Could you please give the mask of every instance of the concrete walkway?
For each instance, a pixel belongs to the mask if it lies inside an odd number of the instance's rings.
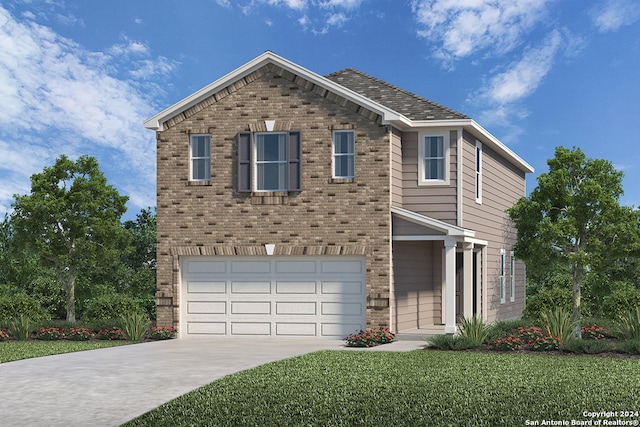
[[[392,343],[368,349],[345,348],[342,341],[294,338],[290,339],[257,338],[218,338],[214,339],[185,339],[154,342],[30,359],[0,364],[0,425],[8,427],[42,426],[53,427],[118,426],[170,400],[224,376],[271,362],[324,349],[356,351],[408,351],[424,347],[425,341],[398,340]]]

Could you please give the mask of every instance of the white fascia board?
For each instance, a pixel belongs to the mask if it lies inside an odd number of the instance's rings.
[[[249,62],[224,76],[150,118],[143,123],[146,128],[159,131],[163,131],[163,123],[178,114],[197,104],[230,84],[248,75],[267,64],[272,63],[321,87],[346,99],[373,111],[381,115],[384,124],[395,122],[410,122],[410,120],[398,113],[386,107],[340,85],[332,81],[271,52],[267,51]]]
[[[461,227],[455,226],[439,220],[434,219],[418,213],[394,206],[392,206],[391,209],[392,214],[395,214],[406,220],[426,227],[434,230],[446,233],[446,236],[457,237],[464,237],[475,238],[475,232]],[[441,240],[444,236],[440,236]]]

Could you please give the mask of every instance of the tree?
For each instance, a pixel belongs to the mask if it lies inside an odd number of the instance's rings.
[[[31,175],[31,193],[27,195],[16,195],[11,223],[16,233],[17,241],[34,251],[42,263],[53,267],[66,295],[67,320],[75,323],[75,282],[79,266],[88,259],[98,260],[111,256],[119,251],[117,245],[124,240],[118,237],[122,231],[120,219],[126,208],[127,197],[119,195],[116,189],[108,184],[95,158],[88,156],[81,156],[75,163],[63,155],[57,159],[52,167],[46,167],[42,173]]]
[[[572,319],[574,323],[573,338],[581,338],[581,287],[586,272],[601,267],[613,254],[622,255],[637,244],[639,238],[636,215],[631,208],[620,206],[619,199],[622,193],[622,172],[616,171],[609,161],[589,158],[578,148],[570,149],[557,147],[553,159],[548,160],[549,172],[541,174],[537,180],[538,185],[527,197],[523,197],[507,211],[518,232],[515,254],[528,265],[536,265],[536,269],[552,268],[559,262],[569,266],[572,278]]]

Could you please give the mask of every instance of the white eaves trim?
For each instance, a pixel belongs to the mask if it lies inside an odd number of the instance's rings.
[[[502,155],[509,159],[517,166],[526,173],[533,173],[535,169],[526,162],[481,126],[471,119],[432,120],[413,121],[401,114],[385,106],[294,63],[270,51],[266,52],[233,71],[148,119],[144,123],[144,127],[156,131],[163,131],[165,122],[206,99],[234,82],[243,78],[267,64],[272,63],[321,87],[363,107],[378,114],[382,117],[382,124],[390,124],[402,130],[436,127],[462,127]]]

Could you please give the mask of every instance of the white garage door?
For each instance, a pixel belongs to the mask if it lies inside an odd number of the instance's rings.
[[[184,257],[180,259],[181,277],[181,336],[233,335],[238,336],[314,336],[340,338],[364,328],[366,324],[366,263],[364,257],[239,257]]]

